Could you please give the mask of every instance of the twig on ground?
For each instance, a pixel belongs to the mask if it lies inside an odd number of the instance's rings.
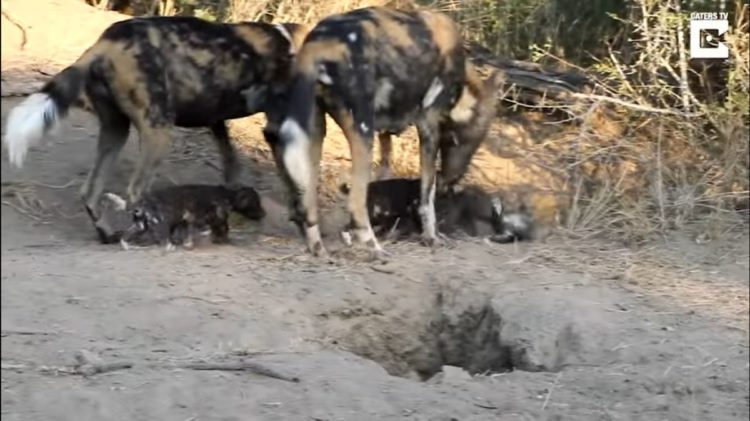
[[[381,267],[376,265],[371,265],[370,268],[375,271],[380,273],[389,274],[393,274],[397,273],[393,269],[385,267]]]
[[[542,406],[541,409],[543,411],[545,410],[547,406],[553,391],[558,383],[562,375],[562,372],[558,372],[554,382],[550,388],[546,396]]]
[[[38,222],[42,219],[38,217],[33,215],[27,211],[23,210],[20,206],[14,204],[8,201],[2,201],[2,204],[10,207],[17,211],[19,213],[33,220]]]
[[[80,350],[75,353],[75,363],[71,366],[53,366],[3,362],[1,368],[7,370],[23,371],[30,368],[43,374],[59,375],[60,374],[90,376],[119,370],[132,368],[135,364],[129,361],[103,362],[100,357],[87,350]],[[158,369],[171,369],[178,368],[194,370],[239,371],[247,371],[264,376],[295,383],[301,382],[299,377],[285,374],[258,362],[244,359],[237,362],[217,362],[213,363],[201,362],[194,362],[175,365],[162,363],[152,364],[146,363],[142,366]]]
[[[211,363],[188,363],[179,365],[180,368],[195,370],[233,371],[248,371],[260,375],[277,379],[297,383],[301,380],[295,376],[290,376],[279,372],[258,362],[244,360],[239,362]]]
[[[40,182],[36,181],[5,181],[0,184],[5,187],[10,187],[22,185],[31,185],[53,189],[65,189],[70,187],[81,182],[81,179],[74,179],[62,185],[53,185]]]
[[[12,335],[28,336],[37,335],[45,336],[50,335],[54,335],[54,332],[42,331],[31,330],[25,329],[2,329],[0,332],[0,337],[4,337]]]
[[[99,357],[87,350],[81,350],[75,353],[76,364],[73,366],[74,374],[79,374],[85,376],[91,376],[97,374],[105,373],[117,370],[130,368],[134,365],[129,362],[125,362],[103,363]]]
[[[375,265],[371,265],[370,268],[374,271],[381,273],[393,275],[403,278],[411,282],[418,283],[422,284],[422,281],[411,276],[403,273],[401,273],[396,270],[392,268]]]
[[[171,301],[177,299],[186,299],[204,302],[209,304],[216,305],[220,305],[229,301],[230,300],[211,300],[199,297],[186,295],[178,295],[180,296],[176,296],[168,297],[167,300]]]

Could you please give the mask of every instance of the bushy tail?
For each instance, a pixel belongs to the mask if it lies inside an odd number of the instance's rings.
[[[283,164],[288,175],[299,188],[303,188],[308,184],[311,171],[308,149],[311,141],[312,116],[315,105],[315,88],[317,81],[317,68],[310,71],[298,73],[292,85],[288,104],[289,109],[285,119],[280,127],[281,140],[284,145]]]
[[[43,87],[40,91],[29,96],[10,112],[6,124],[6,132],[2,142],[8,149],[9,160],[15,167],[22,167],[29,148],[38,144],[48,133],[56,128],[60,120],[65,117],[72,103],[77,100],[83,88],[85,81],[85,71],[74,64],[59,73]]]

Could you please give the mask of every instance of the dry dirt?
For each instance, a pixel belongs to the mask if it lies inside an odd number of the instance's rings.
[[[340,250],[331,262],[310,258],[286,217],[279,180],[257,138],[261,118],[245,119],[246,135],[257,140],[244,146],[244,179],[260,190],[269,216],[262,224],[236,222],[231,246],[202,245],[193,251],[129,250],[100,245],[77,199],[78,189],[93,159],[98,124],[90,114],[74,110],[59,132],[33,151],[23,169],[10,168],[2,156],[2,416],[8,420],[711,420],[743,420],[750,416],[748,381],[748,234],[746,228],[700,246],[684,233],[633,250],[604,241],[573,241],[554,235],[535,243],[493,247],[473,239],[433,252],[413,242],[386,245],[395,257],[385,265],[367,263],[342,249],[333,232],[341,221],[341,202],[329,201],[326,216],[327,245]],[[170,160],[163,166],[158,184],[219,181],[217,153],[206,132],[177,130]],[[179,366],[188,362],[237,362],[249,358],[300,380],[296,383],[242,371],[200,371]],[[128,362],[132,367],[86,376],[72,372],[76,353],[84,351],[107,363]],[[22,56],[6,53],[6,31],[15,30],[3,17],[3,94],[25,92],[19,81],[35,67],[16,66],[17,74],[6,78],[6,64]],[[133,133],[108,189],[121,193],[139,150]],[[60,27],[74,19],[53,19],[56,8],[77,2],[60,0],[41,13],[36,28]],[[348,167],[348,152],[328,149],[325,165],[336,175]],[[31,19],[22,1],[3,1],[3,8]],[[98,34],[88,36],[59,50],[82,51]],[[100,20],[84,19],[91,28],[100,28],[115,15],[91,13]],[[2,98],[3,129],[7,113],[21,98]],[[35,63],[33,53],[22,59]]]

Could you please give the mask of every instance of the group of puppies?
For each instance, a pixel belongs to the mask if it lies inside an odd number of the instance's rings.
[[[197,234],[209,234],[214,244],[225,244],[229,242],[229,216],[233,211],[252,221],[261,221],[266,215],[259,195],[254,188],[247,186],[230,188],[220,185],[185,184],[151,191],[138,201],[129,205],[125,199],[111,192],[105,193],[104,197],[112,203],[118,212],[126,212],[132,218],[126,228],[115,232],[102,240],[105,244],[119,241],[126,250],[133,245],[143,246],[157,244],[171,250],[178,246],[192,250]],[[449,191],[439,194],[435,201],[440,231],[450,235],[458,231],[473,237],[479,236],[489,228],[491,234],[486,237],[490,242],[507,243],[533,239],[535,226],[532,216],[526,211],[506,212],[500,199],[492,196],[477,186],[456,186]],[[393,178],[371,182],[368,186],[367,201],[369,217],[378,237],[388,236],[402,238],[422,232],[421,219],[418,213],[420,194],[420,179]],[[348,184],[341,184],[339,189],[342,194],[349,195],[350,188]],[[346,244],[351,245],[350,234],[344,230],[342,238]]]
[[[532,215],[523,208],[515,212],[507,212],[500,198],[492,196],[478,186],[453,186],[450,190],[438,193],[435,203],[438,227],[442,233],[451,234],[460,231],[469,236],[476,237],[490,231],[487,240],[501,244],[534,239],[535,233],[535,225]],[[368,215],[378,237],[386,234],[402,237],[417,233],[421,234],[423,229],[418,209],[420,200],[420,179],[394,178],[371,182],[368,186],[367,197]],[[347,195],[350,189],[347,184],[341,184],[340,192]],[[350,234],[345,231],[342,236],[346,244],[350,243]]]
[[[443,13],[420,10],[400,10],[384,7],[369,7],[325,17],[312,28],[296,23],[215,23],[188,17],[135,18],[113,23],[80,57],[9,113],[4,141],[12,164],[21,166],[30,148],[56,127],[74,105],[94,112],[101,124],[95,161],[81,190],[83,204],[103,242],[139,237],[169,244],[191,244],[195,230],[209,228],[216,242],[226,241],[228,212],[237,211],[252,219],[262,219],[263,212],[255,190],[237,187],[240,171],[236,151],[229,137],[225,121],[260,113],[267,116],[263,134],[272,151],[277,170],[288,191],[290,218],[300,230],[312,255],[326,255],[320,232],[317,192],[322,143],[326,133],[326,114],[341,128],[350,146],[353,171],[346,201],[351,220],[342,233],[376,252],[383,252],[373,229],[397,221],[406,229],[411,224],[428,246],[439,243],[438,223],[447,229],[462,226],[471,233],[478,220],[491,224],[496,242],[526,239],[530,220],[521,213],[505,213],[501,202],[474,188],[461,189],[458,184],[487,133],[496,109],[496,93],[501,81],[496,73],[484,80],[466,55],[458,26]],[[224,186],[180,186],[152,192],[151,185],[158,167],[168,152],[174,127],[209,127],[222,159]],[[127,187],[127,200],[109,193],[105,196],[132,214],[134,224],[122,233],[111,231],[102,217],[101,198],[117,157],[125,143],[132,125],[140,133],[141,157]],[[413,125],[417,129],[420,145],[420,176],[414,180],[381,179],[370,184],[371,154],[376,137],[381,144],[381,167],[388,171],[392,138]]]

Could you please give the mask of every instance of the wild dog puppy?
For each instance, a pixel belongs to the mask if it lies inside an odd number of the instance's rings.
[[[532,216],[524,210],[517,212],[506,212],[501,200],[492,196],[477,186],[453,186],[449,190],[438,195],[436,202],[439,223],[446,233],[451,233],[458,229],[460,229],[470,236],[477,236],[481,234],[480,224],[486,224],[490,226],[493,233],[487,240],[498,243],[506,243],[529,240],[533,239],[535,225]]]
[[[524,211],[507,213],[499,198],[493,197],[477,186],[454,186],[450,190],[437,194],[435,203],[438,227],[449,235],[459,230],[470,236],[477,236],[482,234],[481,224],[488,225],[492,233],[487,240],[499,243],[506,243],[533,239],[534,231],[533,217]],[[384,230],[391,230],[398,221],[395,231],[402,235],[407,235],[421,232],[421,220],[418,214],[420,179],[395,178],[386,180],[380,180],[369,183],[367,200],[370,220],[379,236]],[[339,188],[345,195],[349,191],[348,186],[343,185]],[[347,234],[342,235],[346,242]]]
[[[421,223],[418,212],[420,192],[420,179],[415,179],[393,178],[395,179],[380,180],[368,183],[367,200],[368,215],[376,236],[380,235],[396,226],[398,232],[418,232]],[[342,231],[342,237],[345,243],[351,244],[351,234],[347,231]],[[345,196],[350,194],[350,186],[342,183],[340,190]]]
[[[222,157],[225,183],[229,186],[237,181],[239,169],[235,150],[229,139],[225,121],[265,111],[266,102],[259,93],[257,102],[248,101],[243,92],[284,91],[291,75],[291,65],[307,31],[304,26],[291,23],[275,24],[252,22],[232,24],[214,23],[191,17],[145,17],[116,22],[107,28],[96,42],[74,63],[56,75],[36,93],[28,97],[9,113],[4,141],[12,164],[21,167],[29,148],[38,142],[65,117],[71,106],[82,106],[96,114],[101,124],[95,162],[80,193],[85,206],[103,242],[107,235],[97,224],[100,214],[97,204],[115,161],[126,141],[131,124],[139,131],[142,155],[127,189],[130,202],[137,200],[149,187],[155,172],[169,148],[172,126],[210,128]]]
[[[125,200],[112,193],[104,194],[112,201],[119,204],[120,209],[130,211],[134,223],[119,240],[125,249],[132,240],[139,241],[155,242],[170,249],[178,244],[192,249],[194,235],[197,230],[210,228],[213,243],[225,243],[229,241],[228,235],[229,229],[228,219],[231,211],[236,212],[251,220],[262,220],[266,215],[257,192],[251,187],[228,188],[220,185],[197,185],[181,185],[148,192],[138,201],[128,206]]]
[[[348,203],[351,221],[345,230],[352,231],[357,242],[365,244],[378,255],[384,251],[375,237],[369,220],[366,203],[366,191],[370,176],[374,132],[398,134],[414,123],[419,133],[421,177],[419,214],[422,221],[424,244],[434,245],[440,242],[436,228],[434,207],[436,163],[442,124],[450,118],[451,112],[459,101],[466,82],[466,65],[461,36],[456,25],[444,14],[425,11],[402,11],[380,7],[369,7],[324,18],[311,30],[297,56],[294,78],[289,95],[289,107],[275,122],[269,116],[269,127],[279,127],[279,136],[266,132],[266,139],[271,146],[279,169],[291,192],[291,217],[306,239],[308,249],[315,255],[326,255],[318,224],[317,188],[322,142],[325,135],[324,114],[328,113],[341,128],[349,142],[352,158],[352,180]]]

